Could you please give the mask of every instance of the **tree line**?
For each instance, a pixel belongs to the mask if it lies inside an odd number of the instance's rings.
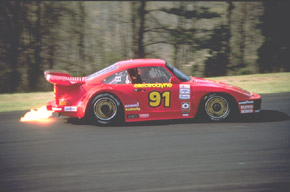
[[[0,2],[0,93],[6,93],[51,90],[51,86],[43,79],[43,71],[50,69],[58,69],[65,70],[76,76],[82,76],[87,75],[120,60],[135,58],[160,58],[165,60],[187,74],[202,77],[284,71],[290,71],[290,65],[288,61],[289,52],[289,30],[287,26],[287,18],[289,18],[288,4],[281,1],[256,1],[252,2],[218,1],[209,2],[203,1],[184,2],[180,1],[143,1],[121,2],[47,1],[11,1],[5,0]]]

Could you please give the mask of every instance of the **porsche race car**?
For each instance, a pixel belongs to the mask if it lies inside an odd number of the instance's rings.
[[[47,109],[58,113],[65,116],[81,118],[90,118],[100,124],[110,124],[114,123],[156,120],[177,119],[194,118],[199,115],[214,121],[221,121],[229,118],[237,114],[255,113],[261,111],[261,96],[257,94],[246,91],[240,88],[223,83],[195,77],[189,77],[163,60],[159,59],[134,59],[115,63],[103,69],[85,77],[73,77],[68,73],[64,71],[47,70],[44,73],[46,80],[54,85],[54,100],[47,103]]]

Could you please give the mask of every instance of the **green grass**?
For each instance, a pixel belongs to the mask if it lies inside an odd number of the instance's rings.
[[[290,92],[290,72],[286,73],[279,73],[257,74],[252,75],[232,76],[221,77],[207,78],[210,79],[215,80],[238,86],[246,90],[254,92],[261,94],[271,93],[275,93]],[[0,94],[0,112],[10,111],[27,110],[34,108],[38,108],[46,105],[47,101],[53,100],[53,92],[39,92],[37,93],[27,93],[5,94]]]
[[[248,91],[251,91],[259,94],[274,93],[290,92],[290,72],[286,72],[288,73],[278,73],[256,74],[251,75],[231,76],[222,77],[208,78],[214,80],[215,80],[223,82],[240,87]]]
[[[49,101],[54,99],[53,96],[53,92],[38,92],[36,93],[25,93],[5,94],[0,94],[0,112],[13,111],[23,110],[27,110],[44,106]]]

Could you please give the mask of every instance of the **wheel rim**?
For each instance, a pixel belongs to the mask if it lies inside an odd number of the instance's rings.
[[[205,105],[206,112],[209,116],[210,118],[215,119],[217,120],[226,118],[229,112],[229,105],[227,101],[227,100],[222,97],[218,96],[214,96],[214,97],[208,99]]]
[[[101,98],[97,100],[94,105],[94,113],[96,116],[98,118],[102,120],[107,120],[107,121],[111,119],[116,115],[117,111],[117,106],[115,102],[112,99],[108,98]]]

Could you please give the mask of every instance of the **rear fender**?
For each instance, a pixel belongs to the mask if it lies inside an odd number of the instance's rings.
[[[92,89],[83,97],[79,103],[79,110],[78,117],[81,118],[85,117],[87,114],[89,107],[89,105],[92,99],[94,99],[95,96],[102,93],[110,93],[114,95],[112,92],[113,88],[103,89],[102,85],[98,85],[100,86],[97,86],[93,89]]]
[[[108,87],[104,88],[103,85],[101,85],[92,90],[83,98],[81,102],[81,106],[84,107],[83,110],[83,114],[79,114],[82,116],[80,118],[84,117],[88,113],[90,106],[89,106],[91,102],[97,95],[107,93],[111,94],[117,98],[118,98],[119,101],[121,106],[124,108],[124,103],[123,103],[126,97],[128,97],[128,95],[126,95],[122,94],[122,92],[117,90],[112,87]],[[134,98],[133,100],[129,100],[136,103],[137,101],[138,100],[134,101]]]

